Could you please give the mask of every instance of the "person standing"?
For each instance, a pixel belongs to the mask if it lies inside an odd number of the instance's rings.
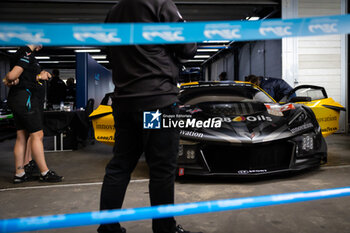
[[[275,100],[278,102],[284,97],[288,95],[293,89],[287,82],[282,79],[278,78],[269,77],[265,77],[252,75],[249,75],[245,77],[245,81],[250,82],[260,87],[266,92]]]
[[[13,113],[15,123],[17,130],[17,136],[14,148],[15,166],[15,175],[13,181],[15,183],[21,183],[27,181],[32,180],[33,176],[25,173],[24,165],[25,161],[27,141],[30,147],[32,155],[40,171],[40,181],[49,182],[58,182],[62,181],[63,177],[58,175],[53,171],[48,168],[45,160],[43,144],[43,105],[45,93],[43,83],[51,77],[50,73],[40,68],[39,64],[35,58],[34,53],[42,48],[42,46],[34,45],[29,45],[19,49],[14,56],[12,67],[3,80],[4,84],[10,87],[8,98],[8,104]]]
[[[177,83],[179,71],[177,60],[192,58],[196,52],[197,44],[182,44],[166,45],[155,45],[116,46],[109,48],[108,58],[111,64],[115,88],[112,106],[116,130],[115,138],[114,155],[111,161],[107,164],[101,193],[100,210],[121,208],[127,187],[130,180],[130,176],[143,152],[149,167],[149,173],[150,177],[149,186],[150,201],[152,206],[174,203],[174,191],[175,173],[177,165],[177,157],[179,142],[179,130],[174,128],[160,129],[143,129],[143,115],[145,111],[155,111],[155,118],[159,117],[159,112],[166,114],[174,114],[178,113],[177,96],[178,92]],[[105,22],[109,23],[142,22],[184,22],[174,3],[170,0],[122,0],[109,11]],[[190,233],[178,225],[173,217],[152,220],[152,228],[154,233]],[[98,228],[98,233],[115,233],[126,232],[125,228],[121,227],[119,223],[103,224]]]
[[[65,101],[66,97],[67,87],[63,80],[61,80],[59,76],[60,74],[59,70],[55,69],[52,71],[53,76],[49,83],[48,90],[48,102],[52,104],[60,104],[60,103]]]

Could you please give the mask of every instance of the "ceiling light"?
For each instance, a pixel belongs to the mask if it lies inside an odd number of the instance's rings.
[[[197,52],[216,52],[220,49],[197,49]]]
[[[227,40],[206,40],[208,41],[203,41],[203,43],[228,43],[231,41]]]
[[[9,50],[6,52],[12,53],[16,53],[18,51],[16,50]]]
[[[64,63],[75,63],[75,61],[39,61],[39,63],[51,64]]]
[[[198,59],[200,60],[187,60],[184,62],[203,62],[205,60],[202,59]]]
[[[50,59],[50,57],[48,56],[35,56],[36,59]]]
[[[97,61],[97,63],[109,63],[109,61],[103,60],[101,61]]]
[[[259,20],[261,18],[257,16],[253,16],[251,17],[246,17],[246,20],[253,21]]]
[[[76,57],[75,53],[74,55],[52,55],[52,57]]]
[[[39,61],[39,63],[53,64],[56,64],[60,62],[58,61]]]
[[[208,58],[211,56],[209,55],[195,55],[194,58]]]
[[[5,47],[7,46],[3,47],[1,45],[0,49],[18,49],[18,47],[12,47],[14,46],[10,47]]]
[[[92,59],[106,59],[107,56],[105,55],[95,55],[90,57],[94,58]]]
[[[97,52],[101,52],[101,50],[99,49],[78,49],[73,51],[76,51],[74,52],[81,53],[85,52],[90,53]]]

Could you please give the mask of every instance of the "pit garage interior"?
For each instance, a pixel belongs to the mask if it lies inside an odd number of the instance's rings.
[[[318,168],[291,174],[247,178],[181,177],[176,180],[175,189],[175,203],[185,203],[316,190],[350,186],[350,180],[349,89],[350,85],[349,70],[349,35],[340,34],[327,36],[286,38],[279,40],[253,41],[204,41],[198,44],[198,52],[192,60],[183,60],[179,69],[181,81],[217,81],[220,72],[226,72],[229,80],[236,81],[243,81],[246,75],[253,74],[284,79],[293,87],[301,85],[315,85],[324,87],[329,96],[347,109],[340,114],[339,131],[325,138],[328,148],[328,162]],[[112,148],[93,139],[91,129],[86,140],[72,143],[66,131],[62,139],[66,146],[60,151],[60,135],[44,137],[46,161],[51,168],[65,177],[62,183],[42,183],[35,181],[13,184],[14,165],[13,148],[15,141],[15,131],[8,126],[9,122],[1,122],[0,161],[0,219],[98,211],[100,194],[105,167],[112,156]],[[338,232],[350,232],[350,197],[343,197],[290,204],[176,217],[178,223],[188,230],[208,233],[295,232],[321,233]],[[291,18],[349,14],[349,0],[173,0],[186,21],[207,21],[285,19]],[[76,109],[86,108],[89,99],[95,99],[94,108],[98,107],[105,93],[113,90],[110,73],[111,68],[106,58],[105,47],[60,46],[62,47],[45,47],[37,54],[39,62],[43,68],[49,71],[59,68],[61,79],[75,78],[77,87]],[[5,1],[0,2],[0,22],[102,23],[108,11],[117,1],[103,0],[47,0],[37,1],[17,0]],[[132,208],[149,206],[148,178],[148,169],[143,157],[134,171],[126,195],[123,208]],[[152,233],[151,220],[142,220],[122,223],[129,233]],[[13,53],[19,47],[2,47],[0,49],[0,76],[3,78],[10,68],[10,59]],[[96,232],[97,225],[70,228],[43,230],[39,232],[58,232],[81,233]],[[0,93],[2,108],[6,102],[8,90],[1,82]],[[56,152],[52,144],[57,144]],[[86,66],[92,67],[90,72]]]

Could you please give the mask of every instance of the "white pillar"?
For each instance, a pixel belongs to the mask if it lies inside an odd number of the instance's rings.
[[[294,38],[283,38],[282,41],[282,78],[293,87],[297,86],[298,82],[298,43],[297,38],[293,37]],[[298,18],[298,0],[282,0],[282,19],[294,18]]]

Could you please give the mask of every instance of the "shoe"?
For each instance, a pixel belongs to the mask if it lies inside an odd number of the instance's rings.
[[[181,225],[177,225],[179,226],[176,226],[175,233],[203,233],[201,232],[193,232],[184,230]]]
[[[31,160],[28,164],[24,166],[25,173],[29,175],[38,174],[40,173],[40,171],[35,161],[33,160]]]
[[[40,176],[40,181],[45,182],[60,182],[62,181],[64,177],[62,176],[57,175],[54,171],[50,170],[49,170],[45,176],[41,175]]]
[[[27,174],[22,175],[24,176],[19,177],[15,175],[13,179],[13,183],[16,184],[25,182],[34,180],[33,177]]]
[[[100,226],[97,230],[97,232],[102,233],[106,231],[106,229],[103,230],[103,228],[106,226],[104,225],[100,225]],[[126,233],[126,229],[124,227],[120,227],[120,233]],[[119,231],[117,232],[119,233]]]

